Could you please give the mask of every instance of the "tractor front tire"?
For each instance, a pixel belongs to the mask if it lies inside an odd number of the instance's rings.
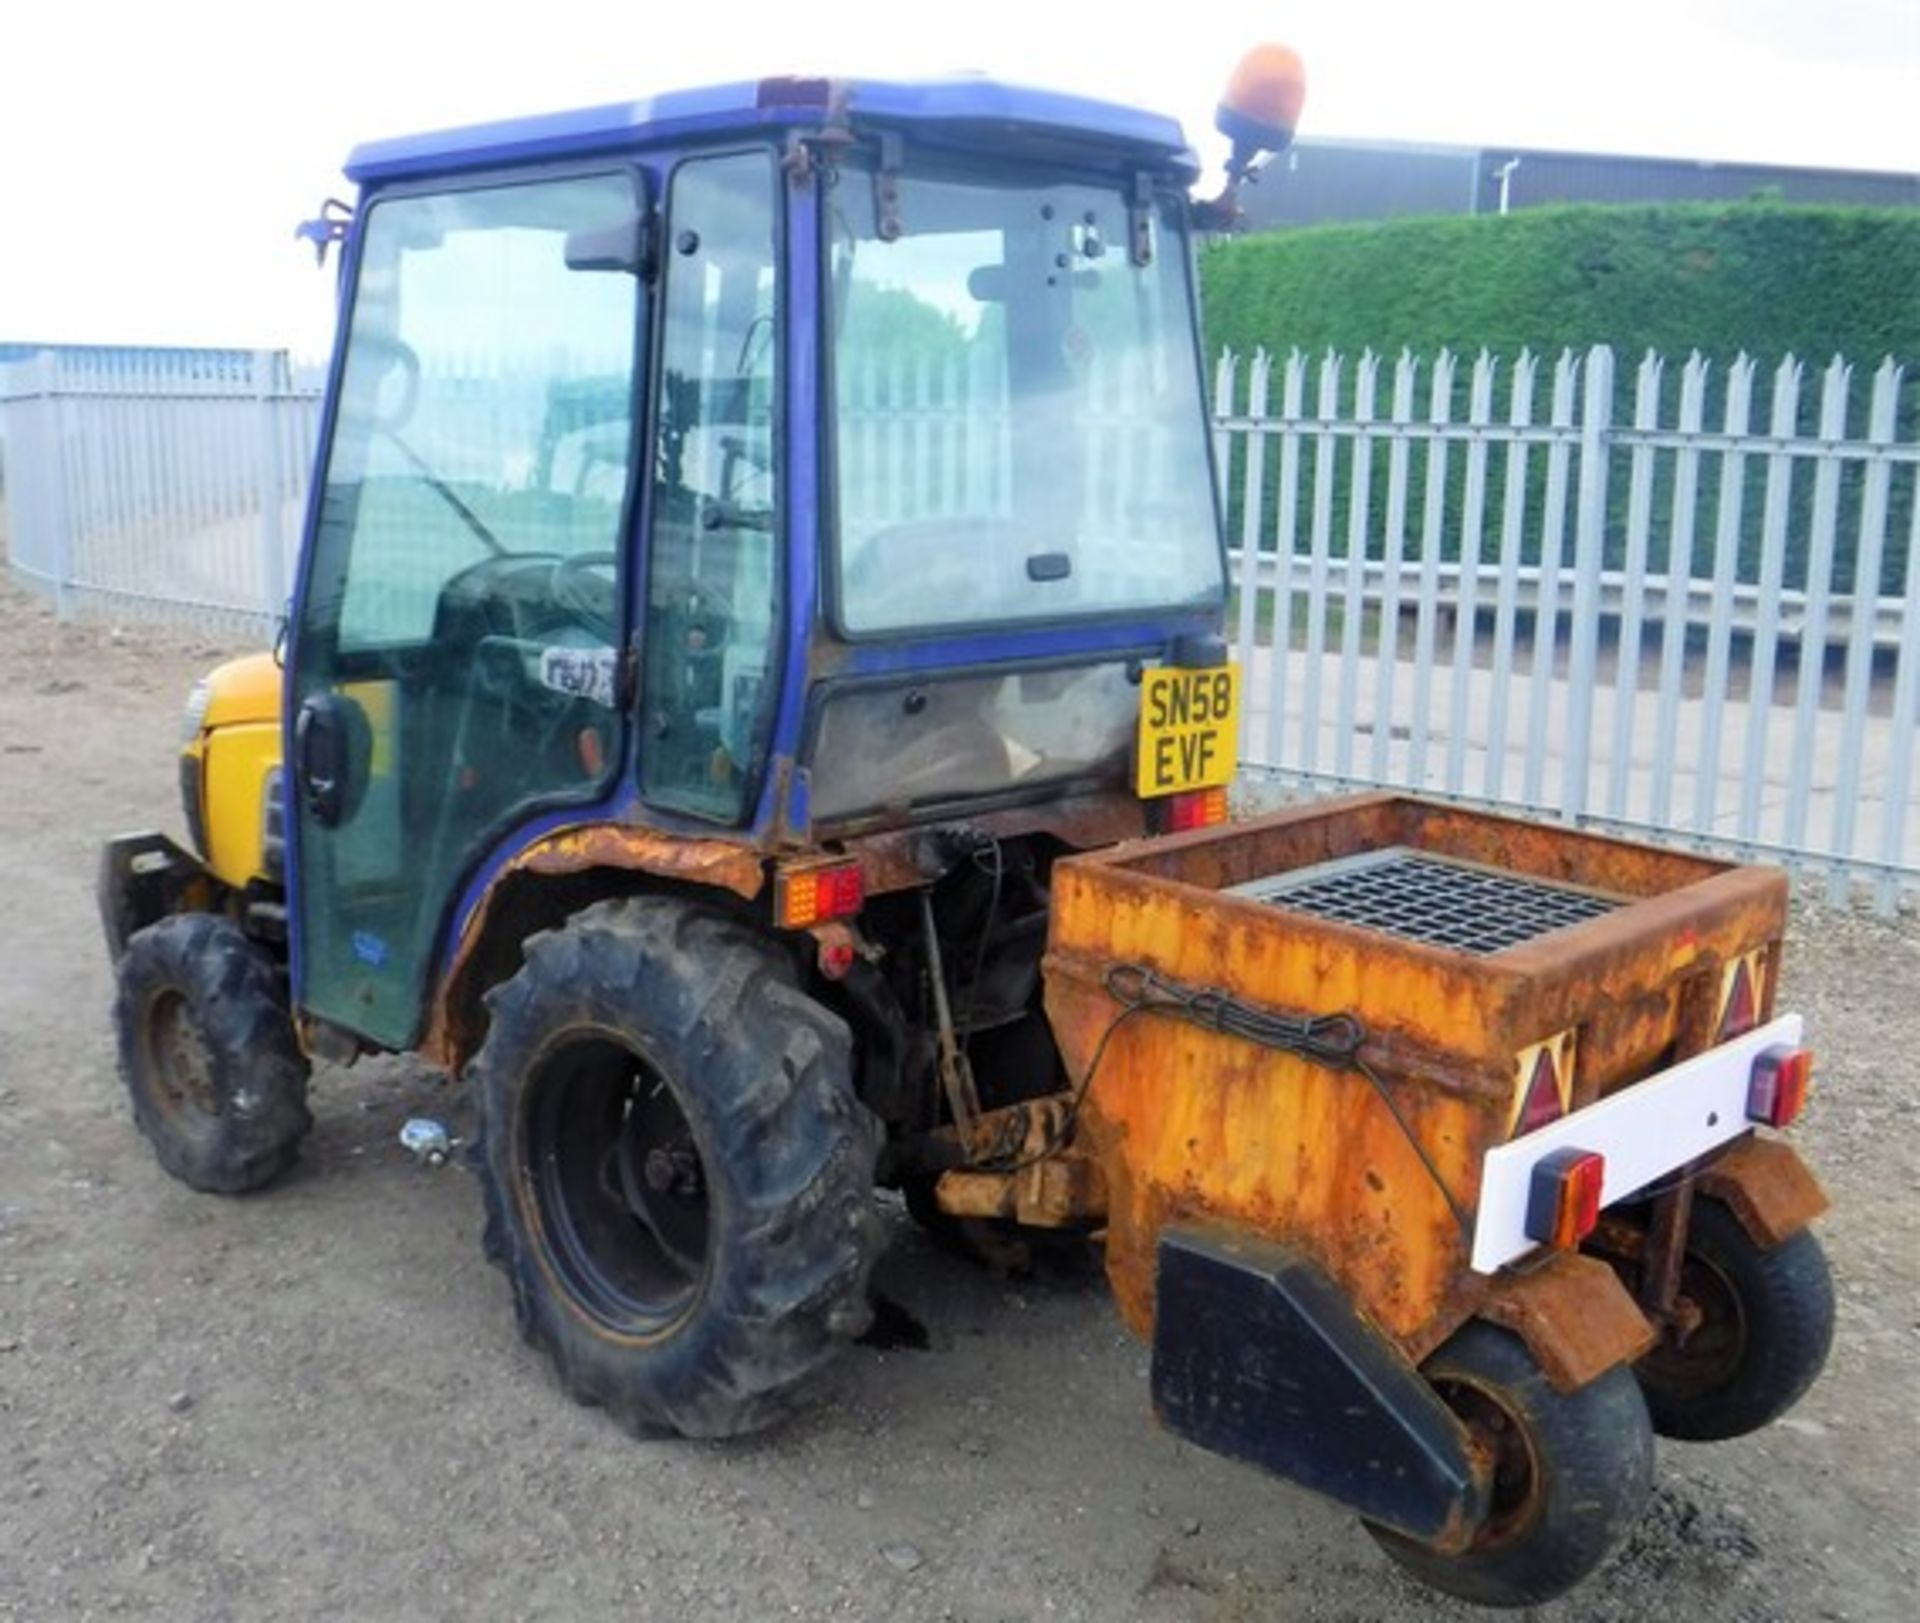
[[[838,1018],[797,989],[789,960],[751,927],[675,900],[641,897],[598,904],[527,942],[523,968],[489,996],[490,1030],[470,1069],[479,1116],[486,1254],[509,1276],[522,1333],[548,1353],[565,1388],[641,1435],[731,1436],[765,1427],[788,1411],[814,1375],[869,1323],[868,1276],[884,1240],[873,1193],[880,1124],[853,1095],[850,1034]]]
[[[1519,1337],[1482,1321],[1471,1321],[1427,1360],[1421,1372],[1467,1428],[1472,1447],[1491,1463],[1490,1510],[1465,1550],[1441,1551],[1371,1523],[1363,1524],[1385,1551],[1410,1574],[1433,1588],[1482,1606],[1521,1607],[1541,1604],[1573,1588],[1602,1562],[1641,1513],[1651,1490],[1654,1444],[1648,1414],[1630,1369],[1618,1366],[1572,1394],[1556,1391]]]
[[[184,913],[166,917],[132,934],[118,965],[115,1017],[120,1069],[135,1120],[166,1172],[199,1191],[236,1195],[263,1187],[288,1169],[313,1121],[306,1106],[309,1068],[293,1030],[281,971],[266,952],[223,915]]]

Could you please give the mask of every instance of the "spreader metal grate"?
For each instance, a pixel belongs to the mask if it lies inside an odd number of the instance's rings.
[[[1469,953],[1488,955],[1612,911],[1622,905],[1622,898],[1446,858],[1405,847],[1396,847],[1289,872],[1235,887],[1232,893],[1302,912]]]

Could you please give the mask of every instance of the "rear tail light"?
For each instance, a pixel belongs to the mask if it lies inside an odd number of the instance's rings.
[[[1600,1213],[1605,1164],[1602,1154],[1575,1149],[1562,1149],[1546,1155],[1534,1166],[1530,1183],[1525,1228],[1529,1239],[1562,1250],[1572,1250],[1596,1227]]]
[[[1175,833],[1222,825],[1228,820],[1228,797],[1225,787],[1213,787],[1178,793],[1150,803],[1156,832]]]
[[[780,928],[800,929],[834,919],[856,915],[864,904],[864,881],[857,860],[780,871],[775,875],[774,918]]]
[[[1747,1115],[1750,1122],[1784,1129],[1798,1118],[1804,1107],[1812,1076],[1813,1056],[1811,1049],[1779,1046],[1765,1050],[1754,1059],[1747,1104]]]

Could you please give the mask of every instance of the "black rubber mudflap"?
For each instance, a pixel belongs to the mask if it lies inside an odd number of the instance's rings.
[[[1461,1426],[1396,1346],[1362,1320],[1339,1287],[1307,1259],[1282,1247],[1193,1231],[1168,1231],[1158,1247],[1158,1300],[1151,1375],[1153,1408],[1168,1429],[1208,1450],[1261,1467],[1416,1539],[1433,1542],[1474,1524],[1484,1515],[1484,1495],[1469,1466]]]

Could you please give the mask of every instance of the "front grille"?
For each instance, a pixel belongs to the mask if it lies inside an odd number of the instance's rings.
[[[274,767],[266,776],[263,791],[263,831],[261,864],[264,877],[277,884],[284,882],[285,824],[285,799],[282,767]]]
[[[1616,910],[1624,898],[1442,857],[1402,846],[1285,873],[1235,887],[1232,893],[1285,908],[1471,954],[1488,955]]]
[[[179,767],[180,789],[184,816],[192,849],[203,859],[207,856],[206,826],[204,812],[202,759],[198,754],[182,752]]]

